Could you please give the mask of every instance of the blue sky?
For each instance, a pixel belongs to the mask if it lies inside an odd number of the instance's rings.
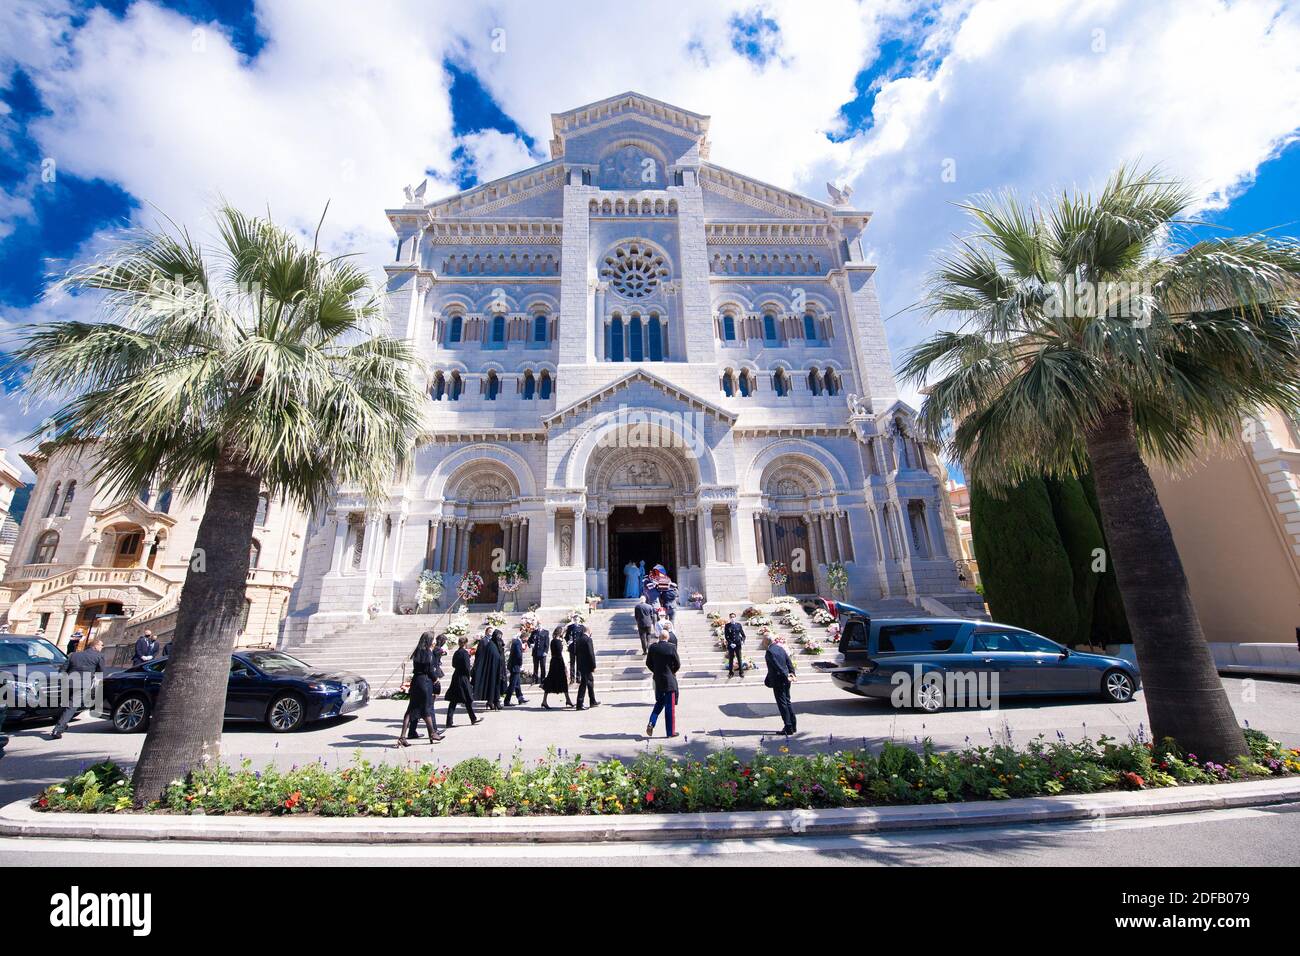
[[[151,224],[161,212],[199,228],[217,193],[307,230],[329,199],[328,243],[362,253],[376,270],[393,249],[382,209],[399,203],[401,186],[428,177],[433,198],[547,159],[550,114],[631,88],[712,116],[713,161],[821,199],[827,181],[854,185],[854,203],[876,214],[867,236],[896,353],[927,333],[908,312],[932,257],[964,223],[954,204],[979,191],[1011,187],[1029,192],[1096,183],[1122,160],[1158,161],[1202,191],[1201,217],[1234,233],[1273,228],[1300,235],[1300,145],[1300,12],[1285,0],[1228,3],[1221,0],[1045,0],[1023,5],[999,0],[770,2],[662,3],[653,23],[632,27],[606,3],[579,0],[548,10],[524,1],[482,5],[393,1],[364,10],[308,1],[7,0],[0,21],[0,331],[9,339],[22,324],[85,313],[86,304],[44,295],[49,280],[130,226]],[[0,426],[0,443],[14,448],[37,416],[8,402]]]

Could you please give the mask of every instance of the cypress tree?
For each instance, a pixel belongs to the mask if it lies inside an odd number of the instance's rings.
[[[1078,479],[1068,477],[1061,479],[1046,478],[1045,485],[1051,501],[1054,518],[1061,541],[1072,568],[1073,596],[1076,612],[1075,634],[1069,643],[1077,645],[1092,643],[1095,599],[1101,576],[1093,570],[1097,552],[1104,552],[1105,542],[1098,517],[1092,508]]]
[[[1072,566],[1058,531],[1048,490],[1042,478],[1031,478],[1012,488],[994,494],[973,481],[970,487],[973,542],[990,611],[995,621],[1034,631],[1062,643],[1074,642],[1077,627]]]

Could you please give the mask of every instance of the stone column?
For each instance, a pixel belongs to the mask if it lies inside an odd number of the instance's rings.
[[[349,524],[349,515],[345,513],[335,513],[335,535],[333,544],[330,570],[330,574],[341,574],[344,569],[344,563],[345,547]]]
[[[703,529],[704,549],[704,559],[703,564],[707,566],[718,562],[719,558],[714,545],[713,528],[713,511],[712,506],[706,506],[703,510],[704,525]]]
[[[573,513],[573,545],[572,566],[585,571],[586,565],[585,526],[586,522],[584,509],[575,509]]]

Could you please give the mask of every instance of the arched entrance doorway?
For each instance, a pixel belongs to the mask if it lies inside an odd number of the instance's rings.
[[[662,564],[673,579],[677,580],[676,540],[674,516],[666,505],[640,507],[620,506],[612,508],[608,519],[609,563],[608,569],[611,597],[630,597],[627,586],[628,564],[639,565],[641,574],[647,572],[657,564]]]

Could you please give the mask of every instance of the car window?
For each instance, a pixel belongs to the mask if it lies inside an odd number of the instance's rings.
[[[62,664],[66,659],[64,654],[47,641],[39,639],[18,641],[13,640],[0,641],[0,666],[7,666],[53,664]]]
[[[1021,649],[1014,633],[1009,631],[978,631],[975,636],[972,647],[973,651],[997,652],[1002,651],[1017,651]]]
[[[842,650],[866,648],[867,644],[867,629],[863,621],[852,621],[847,624],[840,641],[840,646]]]
[[[1061,646],[1041,636],[1027,632],[1016,632],[1015,635],[1022,650],[1026,652],[1060,654]]]
[[[148,663],[142,666],[147,671],[153,673],[163,673],[167,664],[167,659],[160,659]]]
[[[265,673],[271,675],[304,675],[312,672],[312,668],[303,662],[281,652],[271,651],[248,653],[247,658],[252,664]]]
[[[937,623],[917,622],[904,624],[884,625],[880,627],[878,639],[878,652],[883,653],[917,653],[944,652],[950,649],[961,625],[957,623],[935,622]]]
[[[231,676],[251,676],[252,672],[246,663],[236,658],[232,658],[230,672]]]

